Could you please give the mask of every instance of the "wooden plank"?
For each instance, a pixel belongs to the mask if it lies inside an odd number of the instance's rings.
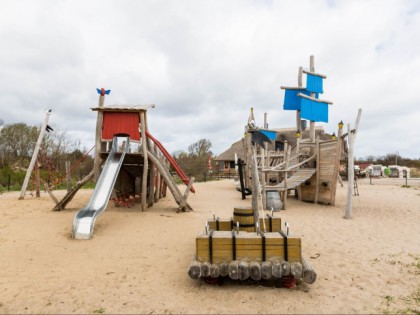
[[[213,263],[228,262],[234,259],[246,261],[262,261],[263,254],[262,237],[255,233],[240,232],[239,234],[235,234],[235,244],[236,250],[234,254],[233,247],[232,233],[225,231],[214,231],[212,234],[211,246],[212,250],[211,254]],[[266,260],[275,259],[284,260],[284,248],[285,244],[284,239],[279,233],[273,232],[265,233],[265,254]],[[203,262],[210,261],[210,244],[209,235],[201,234],[196,237],[196,256],[198,261]],[[288,262],[300,262],[301,258],[301,240],[299,237],[289,236],[287,239]]]

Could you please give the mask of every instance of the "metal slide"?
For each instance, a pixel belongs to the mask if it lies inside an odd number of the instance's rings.
[[[111,151],[102,170],[92,196],[87,206],[78,211],[73,222],[73,237],[77,239],[89,239],[93,236],[93,231],[96,218],[106,209],[114,186],[126,153],[127,153],[129,146],[129,136],[114,136]],[[125,140],[125,146],[121,149],[119,149],[119,143],[121,143]]]

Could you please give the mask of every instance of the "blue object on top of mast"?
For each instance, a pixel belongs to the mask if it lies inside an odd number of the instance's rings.
[[[102,95],[100,96],[109,95],[111,91],[112,90],[105,90],[104,88],[98,89],[97,87],[96,91],[97,89],[98,94]]]

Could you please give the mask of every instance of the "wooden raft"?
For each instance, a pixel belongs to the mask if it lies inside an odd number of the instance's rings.
[[[207,234],[203,233],[196,236],[196,260],[200,262],[218,263],[227,262],[234,260],[253,261],[259,262],[273,259],[291,262],[301,262],[301,241],[300,237],[288,236],[281,232],[270,232],[258,234],[254,232],[214,231],[211,231]]]

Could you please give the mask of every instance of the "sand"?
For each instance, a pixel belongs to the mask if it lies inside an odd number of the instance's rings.
[[[247,281],[242,283],[228,281],[222,285],[211,285],[199,280],[191,280],[187,273],[195,248],[195,235],[204,228],[206,219],[211,218],[213,210],[220,218],[230,218],[234,207],[250,205],[251,199],[241,200],[240,193],[235,190],[233,179],[195,184],[197,194],[191,194],[189,200],[195,212],[175,213],[176,205],[170,195],[144,213],[138,208],[117,208],[111,203],[97,221],[93,239],[85,241],[71,239],[72,220],[77,210],[87,203],[93,190],[81,190],[63,212],[52,212],[53,202],[45,192],[40,198],[28,196],[18,201],[19,192],[3,193],[0,197],[0,313],[160,313],[229,313],[233,314],[314,313],[388,313],[420,311],[420,187],[403,188],[399,185],[359,183],[360,196],[353,199],[353,220],[343,219],[347,190],[346,186],[338,188],[335,207],[299,202],[290,196],[287,210],[280,212],[283,221],[288,221],[292,233],[302,237],[303,255],[308,258],[318,273],[318,279],[313,285],[301,284],[294,289],[280,288],[272,284]],[[64,196],[64,191],[57,191],[57,197]]]

